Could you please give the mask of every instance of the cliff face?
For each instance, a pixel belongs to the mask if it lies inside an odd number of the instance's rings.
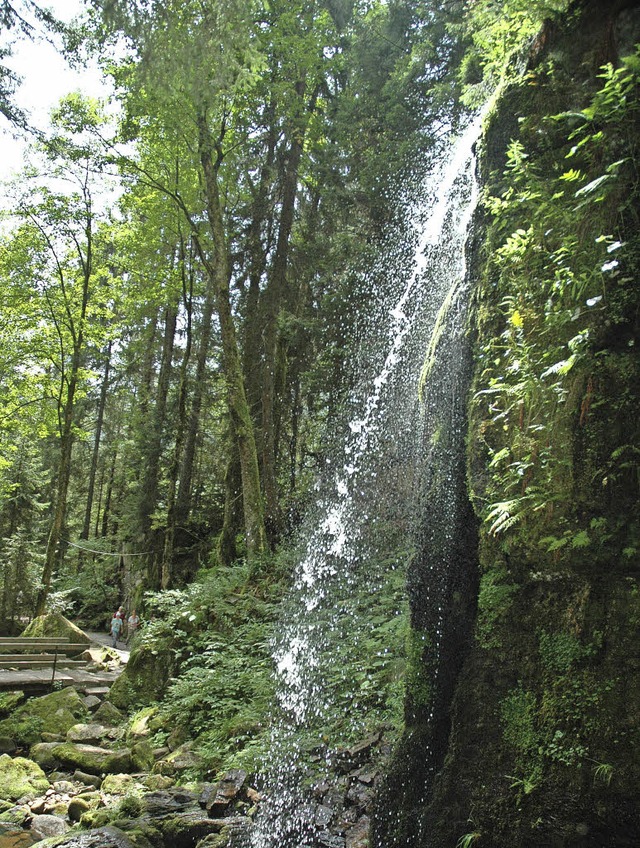
[[[484,198],[475,231],[472,261],[473,298],[470,318],[473,370],[468,410],[467,485],[475,517],[461,509],[453,535],[459,540],[444,569],[453,579],[443,603],[445,642],[456,647],[434,659],[427,634],[411,659],[406,734],[394,760],[374,822],[374,844],[448,848],[460,846],[628,846],[640,844],[640,761],[636,753],[640,739],[640,528],[638,459],[640,440],[640,188],[638,178],[640,121],[640,4],[585,1],[542,29],[520,80],[503,90],[486,125],[480,159]],[[409,584],[428,588],[412,592],[413,634],[427,633],[427,604],[441,557],[433,532],[426,528]]]

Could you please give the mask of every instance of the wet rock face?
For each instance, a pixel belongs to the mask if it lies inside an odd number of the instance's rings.
[[[382,769],[390,753],[390,741],[380,731],[350,746],[331,751],[323,750],[323,759],[330,767],[312,787],[305,805],[296,803],[295,814],[292,810],[290,831],[281,835],[281,848],[368,848],[370,835],[370,820],[376,796],[382,781]],[[257,826],[264,832],[269,832],[270,807],[282,807],[277,796],[272,796],[262,811],[258,810],[256,817]],[[279,822],[284,819],[281,809],[278,814]]]

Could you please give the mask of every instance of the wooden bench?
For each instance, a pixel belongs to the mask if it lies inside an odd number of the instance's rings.
[[[8,669],[16,671],[27,669],[45,669],[50,668],[52,672],[52,683],[55,678],[56,669],[80,667],[86,665],[85,661],[71,658],[89,648],[89,643],[74,643],[62,638],[46,637],[0,637],[0,669]]]

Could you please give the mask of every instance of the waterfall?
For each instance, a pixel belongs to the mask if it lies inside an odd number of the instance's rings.
[[[383,252],[379,267],[369,274],[379,288],[378,307],[369,331],[370,374],[344,430],[343,446],[327,462],[327,472],[316,487],[316,507],[301,536],[298,562],[273,651],[277,680],[278,714],[274,716],[272,749],[264,791],[267,795],[251,837],[251,848],[295,848],[314,844],[316,825],[303,788],[309,757],[319,764],[330,755],[320,735],[326,717],[344,711],[344,730],[355,738],[367,730],[366,705],[371,698],[366,679],[344,680],[345,657],[357,656],[364,625],[354,598],[365,594],[374,608],[383,581],[396,569],[403,581],[406,560],[385,562],[383,569],[371,565],[380,554],[376,529],[392,510],[399,538],[411,538],[411,513],[415,509],[416,477],[428,415],[418,404],[418,381],[426,350],[434,358],[441,335],[462,332],[455,328],[455,312],[463,306],[465,285],[465,243],[476,200],[474,146],[480,128],[480,118],[470,122],[462,134],[448,143],[423,184],[420,203],[413,209],[412,257],[409,269],[392,268],[393,258]],[[394,661],[381,650],[380,663]]]

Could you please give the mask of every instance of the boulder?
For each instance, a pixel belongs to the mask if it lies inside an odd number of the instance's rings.
[[[65,833],[69,830],[69,826],[62,817],[53,815],[35,815],[32,819],[30,828],[34,836],[43,839],[49,837],[58,836]]]
[[[133,650],[125,669],[112,685],[109,694],[109,700],[118,708],[126,709],[135,703],[150,705],[160,700],[174,671],[175,665],[175,659],[174,652],[169,645],[163,648],[157,647],[153,649],[144,645]]]
[[[80,723],[74,725],[67,731],[66,738],[69,742],[100,745],[106,739],[113,741],[119,736],[118,731],[111,727],[96,723],[84,724]]]
[[[88,695],[83,698],[83,702],[89,711],[93,711],[99,707],[101,703],[101,699],[94,695]]]
[[[68,815],[70,820],[74,822],[79,822],[83,814],[89,811],[92,807],[91,803],[83,798],[79,796],[71,800],[68,807]]]
[[[150,772],[155,763],[153,749],[149,741],[144,740],[134,744],[131,749],[132,760],[137,771],[144,772]]]
[[[168,790],[160,791],[153,791],[147,794],[144,798],[144,809],[147,814],[153,818],[158,818],[170,815],[191,809],[197,809],[197,795],[182,788],[179,787]]]
[[[11,738],[6,736],[0,736],[0,754],[13,754],[17,750],[17,746],[15,741]]]
[[[118,773],[129,772],[133,769],[131,754],[127,749],[119,750],[112,750],[90,745],[68,743],[57,744],[53,749],[53,754],[59,763],[68,768],[78,769],[89,774]]]
[[[96,788],[100,788],[102,779],[99,775],[91,775],[79,770],[75,770],[73,774],[73,780],[79,783],[81,783],[87,786],[92,786]]]
[[[11,807],[7,810],[0,814],[0,823],[13,826],[20,827],[25,826],[31,815],[31,811],[28,805],[16,805]]]
[[[130,791],[135,786],[135,780],[133,776],[129,774],[108,774],[102,781],[100,787],[101,793],[116,795],[123,795]]]
[[[12,714],[16,707],[20,705],[24,700],[25,696],[22,691],[12,691],[0,693],[0,718],[4,718],[4,717]]]
[[[0,757],[0,798],[7,800],[16,800],[24,796],[33,795],[46,791],[50,785],[49,781],[40,766],[31,760],[22,757],[12,758],[3,753]]]
[[[41,739],[43,733],[65,735],[70,728],[86,715],[86,708],[79,694],[71,686],[44,696],[31,699],[16,709],[10,718],[0,722],[0,735],[6,734],[11,737],[18,731],[22,741],[27,744],[33,744]]]
[[[213,819],[205,815],[201,810],[196,811],[189,811],[166,817],[155,822],[162,832],[165,844],[181,848],[194,845],[196,841],[205,837],[210,834],[219,834],[228,821],[224,819]]]
[[[180,771],[188,769],[198,769],[202,764],[202,758],[190,749],[190,743],[186,743],[162,759],[156,762],[153,768],[154,773],[159,773],[165,775],[173,775]]]
[[[94,713],[94,720],[98,721],[104,725],[112,726],[121,724],[124,720],[124,714],[109,701],[104,701]]]
[[[236,800],[245,785],[247,773],[239,768],[226,773],[218,783],[207,785],[203,790],[199,799],[200,805],[205,808],[211,817],[220,817],[225,815],[228,811],[232,802]]]
[[[52,750],[58,746],[61,742],[42,742],[31,746],[29,753],[31,759],[43,769],[50,771],[58,766],[58,762]]]
[[[164,790],[171,787],[175,784],[175,780],[171,777],[159,774],[151,774],[144,778],[143,783],[146,788],[150,790]]]
[[[131,744],[143,740],[148,739],[152,732],[150,725],[151,721],[157,715],[157,707],[147,707],[134,715],[130,722],[126,735],[127,743]]]
[[[74,643],[85,643],[89,645],[91,641],[89,637],[73,623],[67,619],[59,612],[53,612],[33,619],[23,632],[23,637],[50,637],[65,638]]]
[[[90,810],[82,814],[80,821],[81,827],[85,829],[94,829],[103,827],[111,822],[113,818],[112,810],[107,808],[99,808]]]
[[[125,832],[112,825],[81,832],[74,832],[62,839],[55,837],[44,841],[38,844],[38,848],[87,848],[152,848],[151,844],[143,835],[137,835],[135,842],[127,836]]]

